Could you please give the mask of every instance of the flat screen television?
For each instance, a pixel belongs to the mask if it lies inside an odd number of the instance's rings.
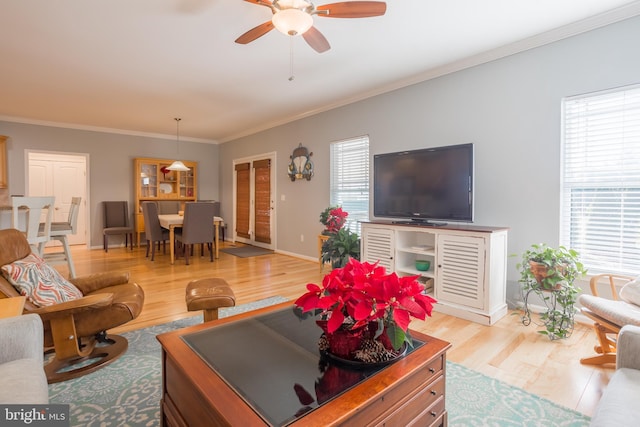
[[[429,223],[429,221],[438,221],[473,222],[474,147],[472,143],[374,155],[373,182],[374,217],[399,218],[406,221]]]

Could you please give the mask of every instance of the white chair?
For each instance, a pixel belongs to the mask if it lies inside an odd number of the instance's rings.
[[[50,264],[56,264],[67,263],[69,270],[69,277],[75,278],[76,274],[74,265],[68,240],[68,236],[77,233],[77,223],[81,200],[81,197],[72,197],[69,213],[68,221],[64,222],[52,222],[50,232],[51,240],[59,241],[62,245],[62,252],[45,252],[42,257]],[[45,223],[40,223],[40,231],[44,231]]]
[[[51,229],[55,199],[53,196],[33,197],[12,196],[12,227],[25,233],[27,240],[32,248],[33,252],[42,257],[44,246],[50,239]],[[21,227],[20,218],[20,211],[24,211],[26,215],[24,227]],[[44,223],[41,231],[40,227],[40,223]]]

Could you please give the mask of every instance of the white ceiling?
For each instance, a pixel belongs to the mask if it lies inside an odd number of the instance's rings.
[[[548,42],[640,14],[640,1],[620,0],[387,0],[387,13],[380,17],[358,19],[314,18],[314,26],[323,33],[333,48],[320,55],[298,37],[291,39],[275,30],[247,45],[235,44],[234,40],[249,29],[270,19],[270,9],[240,0],[3,0],[0,6],[0,119],[32,123],[55,124],[85,129],[112,130],[175,138],[175,117],[180,117],[180,139],[207,142],[223,142],[286,122]],[[293,80],[289,81],[291,49],[293,53]],[[333,2],[329,0],[316,0],[316,6]]]

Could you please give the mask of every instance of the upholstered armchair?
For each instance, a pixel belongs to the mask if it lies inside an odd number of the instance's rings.
[[[618,357],[616,363],[616,371],[612,374],[590,423],[590,427],[636,427],[640,418],[640,407],[637,403],[640,392],[640,327],[627,325],[620,329],[618,337]]]
[[[43,322],[35,313],[26,315],[4,318],[0,319],[0,404],[49,404],[47,381],[43,367],[43,353],[42,349],[43,335]]]
[[[66,280],[40,258],[34,255],[24,235],[15,229],[0,230],[0,264],[2,272],[0,279],[0,293],[12,297],[25,293],[25,287],[36,285],[36,292],[32,298],[28,294],[24,312],[37,314],[42,318],[44,329],[44,349],[53,353],[52,359],[45,367],[48,382],[53,383],[77,377],[93,371],[111,362],[124,353],[129,345],[123,336],[107,335],[106,331],[135,319],[141,312],[144,300],[144,292],[138,284],[129,282],[129,273],[106,272]],[[86,366],[79,363],[90,361]]]

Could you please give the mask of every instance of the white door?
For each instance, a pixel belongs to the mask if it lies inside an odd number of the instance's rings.
[[[78,215],[77,233],[69,237],[69,243],[73,245],[86,244],[86,205],[87,198],[86,189],[86,157],[82,155],[75,155],[29,152],[28,157],[28,196],[46,196],[51,195],[55,196],[55,204],[53,221],[64,222],[68,220],[72,197],[81,196],[82,201]]]

